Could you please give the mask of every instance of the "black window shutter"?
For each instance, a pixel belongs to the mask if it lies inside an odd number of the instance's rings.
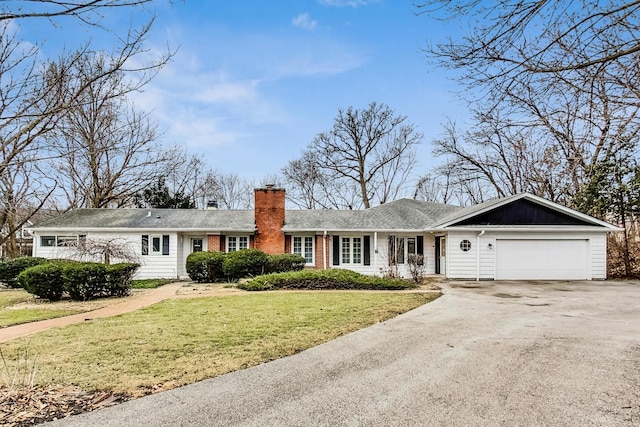
[[[340,263],[340,237],[334,234],[333,239],[333,265],[339,265]]]
[[[169,235],[163,235],[162,238],[162,255],[169,255]]]
[[[417,236],[416,243],[416,254],[419,255],[424,255],[424,237],[422,236]]]
[[[363,250],[364,259],[363,261],[364,265],[369,265],[371,264],[370,257],[371,259],[370,240],[370,236],[369,236],[364,235],[363,238],[364,247]]]

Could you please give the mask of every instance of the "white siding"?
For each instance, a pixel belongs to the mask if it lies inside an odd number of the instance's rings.
[[[341,243],[343,237],[350,237],[348,238],[358,237],[363,238],[364,234],[370,236],[370,265],[364,265],[364,240],[362,240],[362,256],[363,258],[361,263],[343,263],[341,257],[339,265],[333,265],[333,238],[329,239],[330,249],[328,263],[331,268],[337,268],[355,271],[362,274],[371,275],[380,275],[380,272],[376,266],[376,261],[374,260],[379,259],[381,251],[380,246],[381,242],[378,236],[378,254],[374,253],[376,248],[374,236],[373,234],[353,233],[341,233],[339,235]]]
[[[388,257],[388,241],[389,233],[377,233],[377,247],[376,241],[373,235],[371,237],[371,266],[346,264],[334,267],[341,268],[350,269],[364,274],[380,276],[388,273],[390,268]],[[434,235],[423,235],[423,246],[424,258],[426,265],[425,270],[425,274],[434,274],[435,270],[435,240]],[[397,273],[402,277],[409,278],[411,276],[407,262],[407,255],[405,254],[405,263],[398,265]],[[416,237],[420,234],[410,233],[395,233],[395,237],[405,237],[405,253],[407,248],[406,238],[412,237]],[[344,234],[345,237],[358,236],[357,234]]]
[[[476,238],[479,232],[450,232],[447,237],[446,244],[447,248],[446,253],[446,277],[456,279],[475,279],[477,275],[477,249]],[[472,243],[470,250],[465,252],[460,247],[460,243],[464,240],[468,240]]]
[[[495,251],[497,239],[532,239],[536,240],[547,239],[551,240],[564,239],[581,239],[588,240],[588,265],[590,269],[591,279],[606,279],[606,233],[564,232],[524,232],[488,231],[480,237],[480,245],[477,249],[477,237],[480,231],[466,232],[455,232],[448,233],[447,244],[447,278],[473,279],[477,277],[477,252],[479,248],[479,267],[480,279],[494,279],[496,272],[496,255]],[[460,250],[460,242],[465,239],[471,241],[471,250],[467,253]]]
[[[138,258],[137,262],[141,264],[135,276],[136,279],[158,278],[174,278],[178,276],[179,267],[178,264],[178,256],[177,233],[158,232],[154,230],[125,233],[120,233],[116,235],[108,233],[80,233],[86,234],[88,239],[111,239],[115,237],[124,239]],[[34,240],[34,256],[46,258],[71,258],[71,253],[69,249],[61,247],[42,247],[40,244],[40,235],[69,235],[69,232],[55,231],[48,231],[46,232],[37,234]],[[141,243],[143,234],[147,234],[151,236],[156,236],[169,235],[169,255],[151,254],[144,256],[141,253]],[[113,263],[121,261],[116,259],[110,261]],[[92,261],[101,262],[102,260],[96,259]]]
[[[601,233],[599,234],[593,234],[589,236],[591,251],[591,272],[593,280],[602,280],[606,279],[607,273],[607,260],[606,247],[607,241],[606,234]]]

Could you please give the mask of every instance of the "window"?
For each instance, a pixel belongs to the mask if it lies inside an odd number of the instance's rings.
[[[360,264],[362,259],[362,247],[361,238],[357,237],[356,239],[355,236],[352,240],[353,258],[353,263],[356,264]]]
[[[201,238],[193,238],[191,239],[192,245],[192,252],[199,252],[203,250],[203,239]]]
[[[341,264],[361,264],[366,266],[371,265],[371,236],[367,235],[356,237],[342,237],[335,234],[332,238],[332,249],[333,253],[332,258],[332,265],[337,266]]]
[[[362,255],[363,251],[362,244],[362,237],[342,237],[342,254],[341,259],[343,264],[362,264]]]
[[[424,240],[424,236],[408,237],[398,237],[391,234],[388,238],[388,255],[389,265],[404,264],[407,260],[419,255],[423,255]]]
[[[227,252],[233,252],[244,249],[248,249],[249,245],[249,240],[248,236],[227,236]]]
[[[159,253],[160,251],[160,237],[158,236],[153,236],[152,239],[152,252],[155,253]]]
[[[170,236],[166,235],[158,236],[142,235],[141,244],[141,255],[149,255],[150,244],[151,242],[151,254],[154,255],[162,254],[163,255],[170,255]]]
[[[468,252],[471,248],[471,243],[470,241],[465,239],[460,242],[460,249],[465,252]]]
[[[51,247],[55,246],[56,242],[56,237],[54,236],[41,236],[41,246],[44,247]]]
[[[64,247],[75,246],[79,241],[83,244],[86,240],[86,235],[79,235],[81,236],[73,235],[63,235],[61,236],[41,236],[40,245],[43,247],[54,247],[52,246]]]
[[[350,263],[351,259],[350,250],[351,249],[350,244],[351,239],[347,237],[343,237],[342,240],[342,264],[346,264]]]
[[[313,264],[313,237],[309,236],[293,236],[293,253],[300,256],[304,257],[307,264]]]

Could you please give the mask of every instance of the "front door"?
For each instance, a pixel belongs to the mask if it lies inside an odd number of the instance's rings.
[[[435,236],[435,274],[445,274],[446,266],[446,236]]]
[[[191,252],[199,252],[203,250],[203,241],[204,239],[200,237],[196,237],[198,238],[191,238]]]

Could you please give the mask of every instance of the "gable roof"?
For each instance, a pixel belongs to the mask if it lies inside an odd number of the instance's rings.
[[[464,208],[440,219],[440,220],[433,224],[433,228],[440,229],[453,227],[473,218],[488,212],[518,201],[525,200],[540,206],[554,211],[567,217],[575,219],[577,223],[582,223],[587,226],[604,227],[613,231],[620,229],[608,223],[577,211],[534,195],[529,193],[522,193],[506,197],[493,199],[486,202]]]

